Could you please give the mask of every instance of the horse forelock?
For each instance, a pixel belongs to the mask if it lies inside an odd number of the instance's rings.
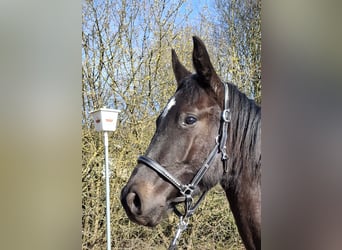
[[[214,103],[220,103],[216,96],[215,95],[213,90],[206,85],[201,83],[201,82],[197,74],[192,74],[183,79],[179,85],[177,89],[177,93],[179,93],[180,99],[181,99],[186,102],[186,105],[198,105],[202,106],[198,108],[204,108],[208,106],[214,105]],[[211,100],[211,102],[210,103],[204,102],[205,99],[207,100]],[[205,98],[205,96],[209,97]]]

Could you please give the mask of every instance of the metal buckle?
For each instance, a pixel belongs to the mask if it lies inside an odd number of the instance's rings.
[[[231,121],[231,113],[229,108],[224,110],[223,110],[222,114],[222,118],[224,122],[228,122],[227,123]]]

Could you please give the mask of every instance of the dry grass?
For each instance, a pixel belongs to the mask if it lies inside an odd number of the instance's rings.
[[[207,196],[196,213],[191,219],[188,229],[184,232],[179,242],[179,249],[243,249],[242,244],[224,193],[220,187],[215,187]],[[168,246],[174,235],[178,219],[175,215],[170,215],[169,218],[153,229],[140,226],[129,221],[121,205],[119,198],[121,189],[125,183],[128,177],[117,175],[122,171],[116,171],[116,177],[111,178],[111,227],[112,249],[167,249]],[[88,174],[88,178],[84,178],[83,187],[83,216],[82,220],[83,226],[83,239],[82,249],[93,249],[95,250],[106,249],[105,194],[104,180],[101,174],[94,174],[102,171],[100,166],[95,164]]]
[[[118,127],[119,133],[111,133],[109,140],[109,156],[115,156],[110,167],[113,172],[110,182],[111,192],[111,231],[112,249],[167,249],[174,235],[178,221],[177,217],[172,214],[159,225],[152,229],[137,225],[129,220],[119,200],[121,190],[127,181],[136,163],[137,156],[146,149],[153,132],[153,118],[150,123],[141,123],[143,127],[139,132],[139,141],[128,132],[133,128]],[[101,135],[90,129],[83,129],[82,141],[83,139],[82,193],[82,250],[91,249],[98,250],[106,249],[105,180],[103,174],[103,147]],[[224,192],[221,187],[217,186],[211,190],[196,212],[190,220],[189,226],[179,241],[178,249],[244,249],[239,235]]]

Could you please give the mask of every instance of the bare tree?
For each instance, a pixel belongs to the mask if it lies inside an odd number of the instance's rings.
[[[217,19],[206,20],[211,24],[212,32],[213,52],[218,59],[217,66],[222,76],[236,84],[246,93],[258,103],[261,103],[261,0],[215,0],[215,6]]]
[[[154,231],[136,226],[132,226],[120,205],[119,191],[127,180],[139,154],[143,153],[154,131],[155,119],[167,102],[176,87],[171,67],[171,48],[176,49],[178,55],[187,68],[191,69],[192,34],[203,38],[208,46],[213,62],[224,80],[232,80],[256,99],[260,98],[260,41],[259,2],[246,2],[245,7],[236,1],[227,3],[223,0],[216,0],[218,13],[213,14],[207,9],[201,10],[199,22],[189,19],[191,8],[186,0],[120,0],[84,0],[82,7],[82,146],[82,241],[82,249],[105,249],[105,197],[103,183],[103,146],[101,136],[95,132],[89,117],[89,111],[105,106],[120,109],[118,129],[109,136],[109,153],[116,158],[111,160],[113,173],[111,182],[112,204],[112,244],[115,249],[149,248],[168,245],[173,228],[166,224],[158,226]],[[240,247],[241,243],[231,214],[227,217],[228,210],[219,205],[225,201],[225,195],[219,190],[214,190],[206,199],[211,201],[203,205],[207,207],[199,217],[194,216],[199,223],[193,225],[180,245],[196,245],[209,248],[215,240],[216,245],[226,246],[227,242],[233,246]],[[171,222],[177,218],[170,216]],[[220,230],[219,236],[214,230]]]

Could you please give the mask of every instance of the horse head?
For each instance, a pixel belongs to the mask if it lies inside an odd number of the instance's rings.
[[[143,159],[150,159],[157,165],[183,185],[191,182],[217,143],[223,106],[224,86],[214,70],[204,43],[198,37],[193,37],[194,48],[193,53],[193,63],[195,70],[194,74],[187,70],[180,62],[174,50],[172,50],[172,65],[177,84],[177,90],[157,119],[155,133],[145,154]],[[121,202],[129,218],[136,223],[147,226],[155,226],[182,200],[182,191],[160,172],[150,168],[147,160],[140,160],[134,169],[126,185],[121,191]],[[211,166],[193,189],[193,195],[200,194],[207,191],[221,180],[223,172],[222,162],[219,153],[215,151],[212,155]]]

